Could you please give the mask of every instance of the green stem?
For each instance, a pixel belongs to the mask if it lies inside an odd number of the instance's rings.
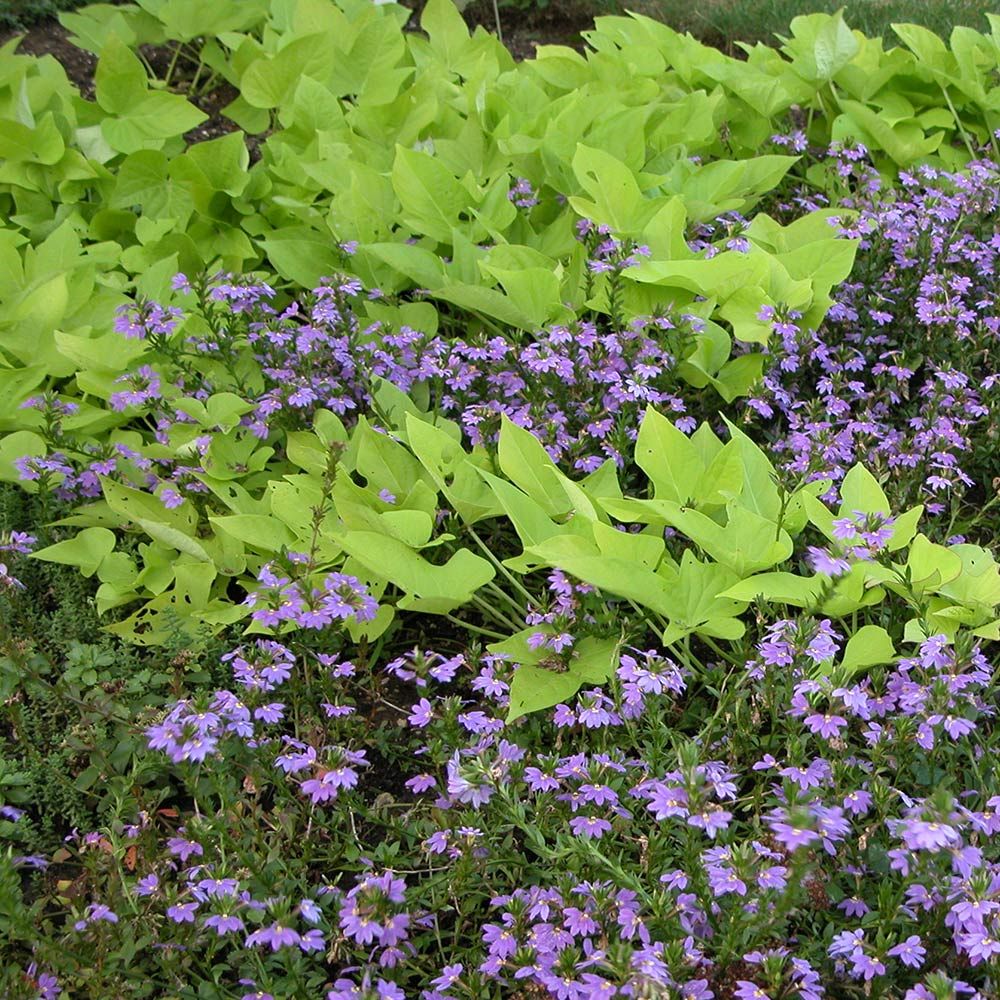
[[[975,159],[976,155],[969,136],[964,126],[961,121],[948,92],[947,87],[943,84],[939,84],[941,90],[949,107],[956,125],[962,137],[964,143],[971,159]]]
[[[447,614],[443,616],[449,621],[464,630],[479,634],[495,640],[503,640],[509,637],[490,629],[483,628],[461,620],[450,614]]]
[[[506,592],[490,580],[485,586],[496,596],[502,599],[516,612],[519,619],[525,617],[527,610],[523,607]]]
[[[146,70],[148,78],[155,80],[157,78],[154,69],[148,61],[143,55],[141,51],[137,48],[134,51]]]
[[[521,631],[521,626],[514,622],[507,616],[484,599],[473,593],[472,598],[472,602],[496,622],[510,628],[515,632]]]
[[[164,85],[169,89],[182,47],[182,43],[178,42],[174,50],[164,78]]]
[[[730,653],[724,652],[711,637],[704,635],[699,636],[703,642],[719,656],[736,666],[741,665],[742,661],[737,657]]]
[[[537,602],[535,598],[510,572],[494,554],[471,526],[467,526],[468,531],[479,547],[493,564],[501,575],[505,577],[512,585],[526,600],[529,606]]]
[[[699,673],[688,657],[686,652],[676,643],[667,644],[667,649],[690,670],[694,674]]]

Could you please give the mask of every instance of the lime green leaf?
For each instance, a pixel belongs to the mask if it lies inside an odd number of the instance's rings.
[[[340,262],[332,237],[303,226],[290,226],[269,233],[258,240],[273,267],[284,277],[308,288],[316,287],[321,278],[337,272]]]
[[[380,575],[406,594],[439,602],[432,613],[445,613],[469,601],[475,591],[494,578],[495,572],[490,563],[465,549],[458,550],[444,565],[435,565],[427,561],[398,539],[368,531],[351,531],[334,537],[343,549],[372,572]],[[406,607],[409,603],[402,599],[399,606]]]
[[[623,558],[600,553],[596,545],[579,536],[552,533],[548,538],[526,547],[526,554],[542,564],[558,568],[608,594],[634,601],[667,617],[672,617],[678,605],[672,581],[629,558]]]
[[[767,572],[750,577],[726,588],[720,595],[738,601],[754,601],[758,599],[773,603],[790,605],[795,607],[810,608],[817,606],[824,589],[824,579],[819,576],[808,578],[785,572]]]
[[[460,213],[470,207],[472,199],[469,193],[439,160],[425,152],[416,151],[397,145],[392,172],[392,184],[401,206],[401,220],[417,233],[425,234],[444,244],[450,244],[452,228],[456,225]]]
[[[886,546],[888,551],[896,551],[908,545],[914,537],[919,522],[924,510],[923,504],[910,509],[896,517],[893,525],[892,534]]]
[[[211,558],[205,549],[195,538],[195,522],[188,503],[174,510],[167,509],[161,501],[147,493],[124,486],[104,477],[100,477],[104,496],[110,508],[127,522],[132,522],[153,538],[172,548],[205,562],[212,562]]]
[[[814,42],[813,52],[819,79],[829,81],[845,66],[849,63],[860,50],[860,44],[849,27],[844,22],[842,11],[829,18],[819,31]]]
[[[180,95],[153,91],[132,102],[127,112],[116,118],[106,118],[101,124],[102,134],[112,148],[123,153],[132,153],[151,145],[159,147],[165,139],[180,135],[194,128],[207,119],[206,115]]]
[[[845,683],[866,667],[892,662],[896,654],[891,638],[884,628],[872,625],[865,625],[852,635],[848,641],[838,670]]]
[[[876,479],[862,465],[856,464],[845,476],[840,489],[842,503],[841,508],[841,516],[850,516],[856,511],[864,514],[881,513],[886,515],[891,513],[890,506],[884,492]]]
[[[411,449],[455,511],[467,524],[500,513],[502,509],[489,485],[484,481],[458,441],[441,429],[411,414],[406,414],[407,439]]]
[[[539,665],[543,657],[538,651],[528,649],[525,637],[539,630],[530,629],[504,642],[491,644],[489,650],[498,654],[507,653],[520,665],[512,677],[507,723],[512,722],[526,714],[552,707],[571,698],[584,684],[599,685],[609,680],[617,668],[620,645],[618,640],[610,638],[585,637],[575,647],[568,667],[564,673]]]
[[[0,159],[5,159],[11,162],[29,162],[51,165],[58,163],[65,151],[65,144],[50,112],[43,116],[33,129],[19,122],[7,120],[0,120]]]
[[[44,439],[39,435],[31,431],[20,430],[0,437],[0,481],[13,482],[19,482],[19,473],[13,464],[16,459],[26,456],[44,456],[47,450]],[[29,482],[24,484],[25,488],[32,492],[37,489],[37,485]]]
[[[354,439],[357,443],[356,469],[365,479],[369,488],[376,492],[382,489],[387,489],[398,498],[404,497],[423,476],[420,465],[405,447],[385,434],[374,431],[365,419],[361,418],[354,433]]]
[[[551,475],[555,468],[554,462],[534,435],[503,416],[499,438],[498,455],[500,467],[507,477],[543,508],[549,517],[560,517],[569,512],[571,505],[557,478]]]
[[[956,579],[962,573],[963,563],[959,555],[950,548],[933,543],[922,534],[918,534],[913,540],[909,552],[906,566],[909,573],[911,586],[919,592],[938,589]]]
[[[266,552],[277,552],[283,548],[290,548],[296,541],[295,537],[282,521],[272,516],[253,514],[232,514],[234,515],[210,516],[209,521],[215,528],[253,548]]]
[[[682,504],[693,496],[696,482],[704,470],[704,465],[692,441],[668,419],[653,408],[647,407],[636,440],[634,455],[636,463],[646,474],[654,486],[656,498]]]
[[[126,44],[114,35],[110,35],[102,50],[95,74],[95,83],[97,102],[103,110],[112,114],[128,114],[133,106],[147,96],[148,84],[146,72],[142,64]]]
[[[33,557],[45,561],[78,567],[83,576],[89,577],[99,570],[102,563],[115,548],[115,537],[113,531],[100,527],[90,527],[79,532],[74,538],[54,544],[33,553]]]
[[[608,225],[618,234],[630,235],[640,233],[660,205],[644,197],[632,170],[609,152],[578,143],[572,162],[573,170],[580,185],[590,196],[590,200],[579,197],[570,197],[570,204],[579,214],[596,222]]]
[[[1000,573],[993,555],[990,551],[980,546],[967,544],[949,546],[949,550],[960,558],[962,563],[962,572],[958,577],[939,588],[941,594],[951,598],[972,609],[993,608],[1000,604]]]
[[[477,285],[452,282],[441,288],[431,290],[433,297],[452,303],[462,308],[500,321],[518,329],[535,330],[536,324],[509,297],[495,289]]]

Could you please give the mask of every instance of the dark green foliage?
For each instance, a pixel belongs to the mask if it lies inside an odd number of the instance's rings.
[[[141,719],[171,697],[178,685],[192,678],[183,641],[173,641],[153,655],[104,632],[93,603],[94,584],[69,567],[24,559],[17,566],[25,590],[0,593],[0,701],[7,702],[0,732],[0,804],[33,803],[33,820],[16,825],[19,850],[51,853],[71,828],[94,829],[105,822],[109,810],[135,786],[153,777],[158,768],[137,769],[134,756],[141,743]],[[12,530],[32,530],[42,541],[61,538],[47,527],[37,499],[6,483],[0,487],[0,521]],[[197,676],[198,683],[216,684],[221,678],[204,671]],[[218,664],[217,655],[204,662]]]
[[[0,0],[0,28],[24,29],[47,18],[56,17],[60,12],[74,9],[84,5],[87,0]]]

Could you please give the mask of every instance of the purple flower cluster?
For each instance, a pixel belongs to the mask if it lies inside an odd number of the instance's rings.
[[[165,340],[172,336],[183,316],[182,310],[175,307],[164,307],[154,302],[141,301],[125,304],[117,308],[114,323],[114,330],[126,338],[144,340]]]
[[[382,967],[395,967],[414,951],[408,941],[411,916],[405,909],[406,882],[389,870],[380,874],[368,874],[361,877],[353,888],[348,891],[341,902],[339,917],[339,926],[344,935],[360,946],[374,946],[380,949],[378,961]]]
[[[992,223],[1000,198],[998,164],[985,161],[970,164],[967,173],[947,173],[926,166],[901,175],[901,186],[888,189],[868,165],[864,147],[833,148],[831,155],[848,193],[842,202],[841,234],[861,241],[856,274],[835,291],[835,302],[820,330],[801,329],[791,315],[770,317],[775,334],[767,349],[770,363],[758,391],[747,401],[792,475],[837,480],[860,459],[874,472],[886,471],[903,480],[896,496],[899,504],[925,502],[931,514],[944,510],[951,495],[961,495],[982,474],[972,441],[989,415],[1000,372],[1000,303],[996,280],[1000,241]],[[780,207],[790,213],[817,207],[813,200],[794,199]]]
[[[323,581],[323,586],[306,591],[302,582],[277,571],[274,565],[270,563],[262,567],[258,575],[258,582],[263,586],[250,593],[245,603],[254,608],[250,616],[259,624],[272,628],[290,623],[298,628],[323,629],[338,621],[366,622],[374,619],[378,611],[378,605],[365,586],[354,576],[337,572],[328,574]]]
[[[687,1000],[708,1000],[716,996],[706,979],[698,976],[705,956],[688,937],[680,964],[685,971],[671,970],[665,942],[656,939],[643,915],[638,892],[616,887],[611,881],[569,883],[564,889],[535,886],[493,898],[492,905],[501,910],[498,921],[485,924],[482,933],[487,957],[478,969],[490,980],[523,988],[533,986],[545,995],[567,1000],[596,1000],[600,998],[649,996],[657,988],[674,988]]]
[[[32,551],[37,541],[35,537],[25,532],[12,531],[0,533],[0,555],[7,553],[14,555],[27,555]],[[5,562],[0,561],[0,590],[22,590],[25,586],[9,571]]]
[[[150,365],[141,365],[137,371],[124,374],[115,379],[115,384],[122,383],[127,384],[127,389],[112,393],[107,402],[113,411],[121,412],[131,407],[144,406],[163,399],[161,378]]]
[[[147,728],[145,733],[149,748],[162,751],[175,763],[188,761],[198,763],[218,754],[220,741],[228,735],[234,735],[244,740],[251,739],[255,732],[251,711],[238,697],[228,691],[217,691],[207,705],[202,707],[187,699],[183,699],[175,703],[162,721]]]

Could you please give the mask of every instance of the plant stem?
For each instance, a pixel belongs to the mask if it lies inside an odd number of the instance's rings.
[[[485,636],[495,640],[501,641],[509,637],[498,632],[485,628],[473,625],[470,623],[462,621],[451,614],[445,614],[445,619],[460,627],[461,629]]]
[[[472,527],[468,526],[468,531],[479,547],[498,570],[526,600],[529,606],[535,603],[535,598],[503,564],[493,553]]]

